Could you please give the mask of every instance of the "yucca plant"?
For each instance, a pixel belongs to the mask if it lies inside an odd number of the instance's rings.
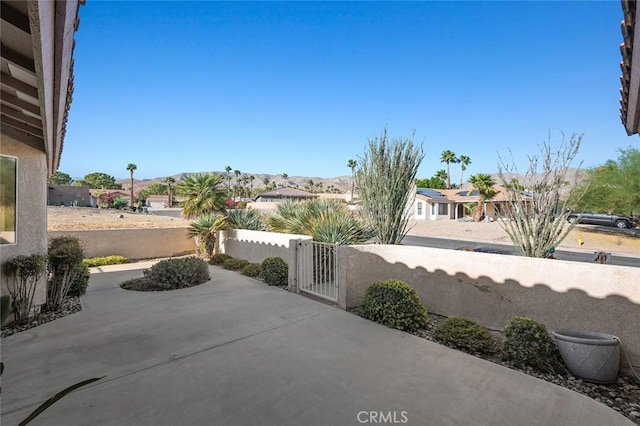
[[[227,216],[227,221],[229,228],[236,229],[242,229],[262,231],[264,227],[262,215],[258,210],[248,209],[236,209],[232,210],[229,210]]]
[[[279,204],[276,213],[267,218],[267,226],[269,230],[294,234],[311,235],[315,241],[346,245],[360,243],[367,240],[368,235],[364,224],[350,212],[344,204],[335,200],[320,199],[302,202],[287,201]]]
[[[190,224],[188,235],[189,237],[194,238],[199,253],[207,258],[209,258],[215,253],[217,245],[217,232],[228,228],[226,216],[219,214],[204,214]]]

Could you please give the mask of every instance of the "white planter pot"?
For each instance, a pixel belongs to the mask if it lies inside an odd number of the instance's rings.
[[[560,353],[568,369],[573,375],[589,382],[604,384],[614,383],[618,374],[620,353],[619,342],[614,335],[592,331],[576,330],[560,330],[552,333],[557,342]]]

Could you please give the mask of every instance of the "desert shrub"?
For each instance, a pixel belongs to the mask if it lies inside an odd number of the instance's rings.
[[[242,259],[235,259],[231,258],[233,259],[228,259],[223,262],[222,267],[229,270],[239,271],[249,264],[250,263],[246,260]]]
[[[236,206],[236,208],[227,212],[227,222],[231,228],[238,229],[256,230],[260,231],[264,230],[262,215],[259,210],[249,209],[242,209]]]
[[[246,276],[254,278],[260,276],[262,268],[260,263],[249,263],[249,264],[243,267],[241,271],[242,274]]]
[[[128,281],[120,286],[125,289],[148,291],[155,291],[170,290],[190,287],[207,282],[210,278],[207,262],[195,256],[190,257],[162,260],[150,268],[143,271],[144,277]]]
[[[51,239],[48,250],[48,259],[49,281],[47,291],[47,309],[52,310],[57,310],[61,308],[63,300],[67,297],[69,290],[74,282],[83,272],[81,267],[84,256],[82,247],[78,238],[73,236],[62,236]]]
[[[262,263],[262,275],[264,280],[268,285],[279,286],[288,286],[288,266],[285,260],[280,257],[268,257]]]
[[[410,332],[418,330],[426,325],[427,316],[427,312],[414,289],[404,282],[393,280],[375,282],[366,290],[360,312],[363,317],[387,326]]]
[[[495,352],[497,348],[496,341],[488,330],[474,321],[464,318],[452,317],[440,324],[437,328],[434,336],[437,341],[447,346],[474,354],[479,353],[486,354]]]
[[[221,265],[228,259],[232,259],[232,256],[223,253],[219,253],[211,256],[209,260],[209,264],[214,265]]]
[[[38,254],[34,254],[29,256],[23,255],[16,256],[3,264],[3,271],[6,277],[6,281],[7,289],[11,297],[11,309],[14,314],[14,318],[17,323],[21,323],[27,321],[33,309],[33,300],[39,280],[43,277],[46,270],[46,257]]]
[[[548,372],[563,373],[564,369],[557,346],[548,332],[545,325],[530,318],[522,317],[514,317],[503,329],[505,340],[503,344],[502,353],[503,359],[515,367],[521,368],[526,367],[530,367],[543,372]]]
[[[129,259],[123,256],[117,255],[112,255],[108,256],[88,258],[83,259],[83,263],[90,267],[112,265],[129,263]]]
[[[77,267],[75,279],[72,282],[67,294],[67,296],[74,297],[78,297],[85,294],[87,288],[89,284],[90,275],[89,266],[84,262],[76,266]]]
[[[126,197],[120,196],[113,200],[112,207],[116,209],[121,209],[128,206],[129,205],[129,201]]]

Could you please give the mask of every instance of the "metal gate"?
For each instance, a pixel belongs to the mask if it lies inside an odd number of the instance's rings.
[[[298,290],[333,302],[337,303],[338,293],[338,266],[336,245],[332,244],[316,242],[310,241],[299,241],[297,249],[297,276]]]

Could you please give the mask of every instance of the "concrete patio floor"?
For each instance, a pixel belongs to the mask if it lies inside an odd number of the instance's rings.
[[[583,395],[405,333],[370,322],[343,311],[212,266],[212,281],[196,287],[177,291],[144,293],[121,290],[118,285],[126,279],[143,275],[141,270],[126,270],[130,265],[112,271],[92,274],[89,290],[82,300],[83,311],[2,340],[2,358],[6,366],[2,381],[2,425],[15,425],[43,401],[66,386],[91,377],[107,377],[62,399],[32,423],[38,425],[351,425],[376,423],[423,425],[632,425],[627,418]]]

